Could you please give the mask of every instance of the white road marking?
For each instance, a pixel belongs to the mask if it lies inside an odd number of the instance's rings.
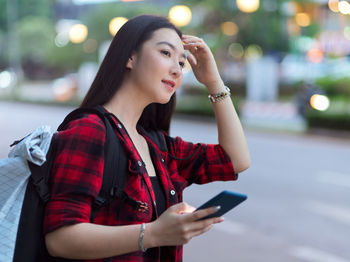
[[[350,225],[350,209],[344,207],[327,204],[321,202],[315,201],[309,201],[307,202],[306,202],[305,206],[308,210],[327,217],[337,221],[340,222]]]
[[[333,254],[331,254],[322,250],[317,249],[305,246],[300,246],[292,249],[290,252],[291,255],[304,261],[315,262],[350,262],[350,257],[349,259],[343,258]]]
[[[246,231],[246,227],[242,224],[225,219],[224,221],[218,224],[215,224],[213,228],[214,230],[218,230],[229,234],[237,235],[242,234]]]
[[[318,181],[324,183],[326,183],[339,186],[350,188],[350,174],[346,174],[337,172],[329,171],[324,171],[319,173]]]

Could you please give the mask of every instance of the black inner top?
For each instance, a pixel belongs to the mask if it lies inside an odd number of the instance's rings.
[[[155,195],[157,212],[159,217],[165,210],[166,208],[166,203],[164,191],[162,187],[158,177],[156,176],[150,176],[150,177]]]

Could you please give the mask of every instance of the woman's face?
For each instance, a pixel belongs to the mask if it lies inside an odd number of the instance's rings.
[[[127,64],[127,66],[130,70],[130,79],[135,87],[139,89],[141,95],[144,95],[148,99],[150,103],[154,102],[161,103],[167,103],[173,94],[181,84],[183,77],[182,70],[186,60],[185,53],[181,39],[173,29],[164,28],[154,31],[151,38],[144,43],[139,52],[132,55]]]

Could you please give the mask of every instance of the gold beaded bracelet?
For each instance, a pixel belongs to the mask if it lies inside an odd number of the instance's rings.
[[[215,94],[209,94],[208,97],[211,103],[214,103],[222,100],[231,95],[231,93],[230,89],[226,86],[225,85],[225,90],[226,91]]]

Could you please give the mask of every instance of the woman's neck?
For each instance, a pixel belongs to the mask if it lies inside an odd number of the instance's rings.
[[[134,88],[130,87],[122,86],[116,93],[110,101],[104,105],[107,110],[117,116],[131,136],[132,135],[137,133],[137,128],[136,130],[137,123],[141,116],[144,109],[149,103],[142,98]]]

